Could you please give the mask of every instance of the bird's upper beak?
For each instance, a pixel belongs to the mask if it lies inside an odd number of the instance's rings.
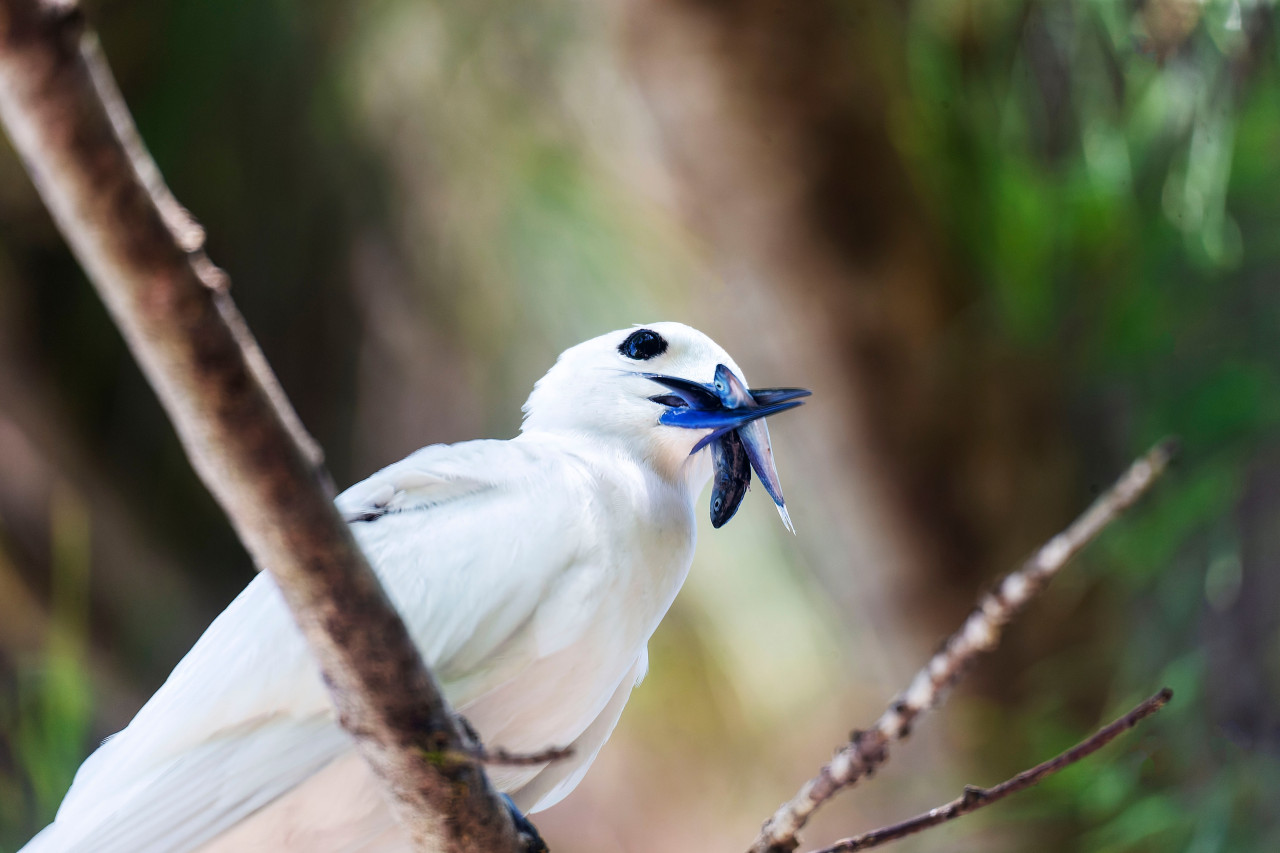
[[[794,532],[785,504],[764,418],[801,405],[799,398],[811,395],[809,390],[796,388],[749,389],[726,365],[717,365],[714,381],[708,385],[660,374],[641,374],[671,391],[674,395],[656,395],[650,399],[668,406],[658,420],[664,425],[710,431],[693,446],[692,454],[711,444],[715,471],[711,510],[713,526],[718,528],[732,517],[745,495],[753,467],[777,506],[787,528]]]

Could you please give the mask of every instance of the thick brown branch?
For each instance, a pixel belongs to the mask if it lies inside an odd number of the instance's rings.
[[[1162,708],[1172,698],[1172,691],[1166,687],[1126,714],[1066,751],[991,788],[966,787],[962,796],[944,805],[902,822],[843,840],[812,853],[851,853],[879,846],[960,817],[1034,785],[1046,778],[1087,757]]]
[[[518,849],[510,817],[487,784],[482,768],[466,751],[468,744],[385,594],[330,501],[326,477],[315,448],[296,418],[227,292],[227,280],[202,251],[203,231],[171,196],[141,142],[92,33],[74,1],[0,0],[0,118],[52,215],[107,306],[173,422],[194,467],[220,503],[255,562],[272,573],[319,663],[341,720],[377,774],[388,784],[398,816],[420,849],[504,851]],[[423,760],[423,751],[457,753],[460,760],[433,764]]]
[[[1073,556],[1143,495],[1166,468],[1174,451],[1173,442],[1163,442],[1137,461],[1070,526],[1048,542],[992,590],[981,597],[974,611],[869,730],[856,732],[851,741],[766,822],[751,849],[752,853],[788,853],[798,846],[797,834],[814,811],[838,792],[850,786],[887,760],[889,744],[907,736],[918,716],[939,704],[946,692],[980,654],[996,648],[1003,629]]]

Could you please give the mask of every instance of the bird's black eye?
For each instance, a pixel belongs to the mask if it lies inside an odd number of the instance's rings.
[[[617,349],[625,357],[635,360],[649,360],[665,352],[668,346],[667,341],[660,335],[654,331],[647,329],[639,329],[628,336]]]

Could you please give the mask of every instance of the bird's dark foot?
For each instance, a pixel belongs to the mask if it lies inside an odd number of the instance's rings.
[[[549,848],[540,835],[537,829],[506,794],[501,794],[506,804],[517,832],[524,844],[524,853],[549,853]]]

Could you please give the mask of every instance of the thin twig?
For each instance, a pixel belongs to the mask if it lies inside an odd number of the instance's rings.
[[[834,757],[763,825],[750,853],[789,853],[798,847],[798,833],[816,809],[841,790],[851,786],[888,759],[888,745],[907,736],[918,716],[939,704],[950,688],[978,656],[997,647],[1003,627],[1039,593],[1065,564],[1123,512],[1135,503],[1164,471],[1175,451],[1175,442],[1165,440],[1139,459],[1068,528],[1053,538],[983,597],[962,626],[915,676],[907,688],[868,730],[854,732],[850,743],[839,750]]]
[[[194,468],[223,508],[256,564],[271,573],[319,664],[341,722],[390,792],[394,811],[418,849],[513,851],[520,847],[508,810],[489,786],[481,766],[464,752],[467,742],[398,615],[331,502],[328,474],[228,293],[228,281],[203,252],[203,230],[173,198],[144,147],[99,46],[75,0],[0,0],[0,119],[56,223],[107,306],[174,425]],[[422,759],[423,751],[456,751],[464,753],[459,761],[434,764]]]
[[[812,853],[851,853],[879,846],[965,815],[1032,786],[1044,779],[1087,757],[1165,706],[1172,697],[1172,691],[1166,687],[1137,706],[1128,713],[1064,752],[991,788],[966,786],[962,796],[944,805],[902,822],[839,841]]]
[[[528,753],[512,752],[502,748],[490,749],[478,746],[467,751],[472,759],[486,765],[519,766],[535,766],[565,760],[574,754],[573,747],[551,747],[538,752]]]

